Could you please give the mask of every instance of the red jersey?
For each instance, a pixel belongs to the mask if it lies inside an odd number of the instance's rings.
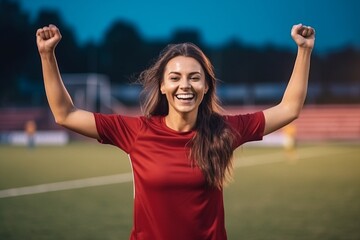
[[[209,187],[200,169],[192,165],[188,157],[189,150],[187,144],[194,135],[196,131],[178,132],[167,127],[163,117],[157,116],[149,118],[141,117],[130,117],[118,115],[106,115],[94,113],[96,125],[100,138],[100,142],[114,145],[125,151],[128,155],[132,166],[134,183],[134,212],[133,227],[130,240],[223,240],[227,238],[225,228],[224,217],[223,192],[215,187]],[[234,149],[247,141],[262,140],[265,122],[263,112],[258,112],[253,114],[230,116],[223,116],[233,129],[239,133],[235,142]]]

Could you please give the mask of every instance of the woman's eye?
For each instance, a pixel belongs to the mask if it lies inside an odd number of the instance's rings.
[[[176,81],[180,78],[177,77],[170,77],[170,80]]]
[[[190,79],[194,81],[199,81],[200,79],[200,77],[191,77]]]

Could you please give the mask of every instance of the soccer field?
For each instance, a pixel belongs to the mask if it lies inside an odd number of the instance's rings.
[[[310,145],[302,145],[294,152],[286,152],[281,148],[242,147],[236,151],[235,158],[234,180],[224,191],[227,233],[230,240],[244,239],[249,240],[262,239],[307,239],[360,239],[360,144],[323,143]],[[131,169],[126,154],[114,147],[92,143],[73,143],[64,147],[40,147],[33,149],[22,147],[0,146],[0,239],[88,239],[128,239],[132,223],[132,204],[133,192],[130,174]]]

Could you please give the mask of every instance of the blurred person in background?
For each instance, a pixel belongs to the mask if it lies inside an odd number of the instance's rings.
[[[297,140],[297,130],[296,125],[292,122],[282,128],[283,136],[284,137],[283,144],[284,149],[286,153],[287,160],[290,162],[295,162],[295,161],[297,158],[296,150]]]
[[[25,133],[27,140],[26,138],[28,148],[34,148],[36,144],[35,140],[36,128],[37,130],[36,122],[33,120],[28,120],[25,124]]]
[[[56,122],[62,126],[83,135],[96,139],[102,143],[115,145],[127,153],[132,166],[134,182],[134,211],[133,228],[129,239],[166,240],[186,239],[190,240],[213,239],[227,239],[224,220],[223,188],[231,176],[233,151],[245,142],[259,140],[265,135],[280,129],[298,117],[303,106],[307,90],[311,54],[314,46],[315,32],[313,28],[299,24],[292,27],[291,35],[298,47],[294,68],[281,102],[273,107],[253,113],[234,115],[223,115],[216,93],[216,80],[211,62],[197,46],[191,43],[169,45],[163,50],[154,64],[140,74],[139,80],[143,85],[141,104],[143,116],[131,117],[118,114],[107,114],[95,113],[76,108],[62,81],[55,55],[55,49],[61,38],[60,30],[54,25],[46,26],[37,30],[36,34],[38,50],[41,58],[44,82],[47,98]]]

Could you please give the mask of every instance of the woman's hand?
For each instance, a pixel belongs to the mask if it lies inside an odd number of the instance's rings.
[[[294,25],[291,30],[291,35],[293,39],[298,46],[298,47],[305,48],[313,49],[315,40],[315,31],[312,27],[308,26],[305,26],[301,24],[296,24],[298,25]]]
[[[39,28],[36,33],[36,37],[38,50],[40,54],[50,53],[54,53],[55,48],[61,39],[62,37],[58,28],[54,25],[50,25],[42,28]]]

